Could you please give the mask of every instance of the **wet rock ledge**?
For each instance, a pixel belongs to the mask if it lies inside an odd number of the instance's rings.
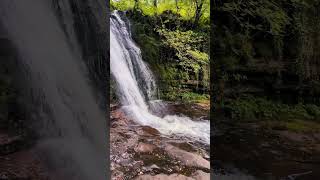
[[[189,142],[170,137],[164,137],[155,129],[151,127],[135,124],[131,119],[127,118],[121,110],[116,108],[112,108],[111,115],[110,142],[110,152],[112,180],[123,180],[127,179],[144,180],[210,180],[210,159],[208,150],[204,147],[196,146],[193,142]]]

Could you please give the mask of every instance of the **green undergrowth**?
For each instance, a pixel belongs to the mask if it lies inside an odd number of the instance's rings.
[[[272,77],[271,73],[275,72],[281,74],[274,82],[269,82],[263,78],[258,82],[265,83],[276,84],[278,79],[282,80],[277,82],[283,86],[292,85],[296,88],[303,83],[307,84],[315,81],[319,82],[319,72],[318,60],[320,56],[319,50],[320,26],[319,10],[320,4],[320,0],[266,0],[227,0],[223,1],[216,1],[211,6],[214,26],[213,31],[213,45],[215,69],[215,77],[218,78],[214,82],[215,93],[220,104],[222,102],[229,83],[243,83],[239,81],[236,82],[229,77],[233,75],[242,76],[248,76],[242,81],[254,82],[256,76],[252,74],[252,68],[259,74],[263,73],[267,76]],[[314,85],[309,88],[314,92],[317,90]],[[235,92],[239,90],[237,88],[233,88]],[[253,86],[260,84],[255,82]],[[269,112],[265,112],[267,117]]]
[[[245,97],[230,102],[225,104],[224,108],[226,112],[231,119],[236,120],[240,123],[256,123],[267,129],[280,130],[286,130],[294,132],[305,133],[316,132],[320,132],[320,106],[312,104],[294,104],[290,105],[282,103],[272,101],[264,98],[250,97]]]
[[[165,93],[162,98],[166,100],[173,101],[180,101],[189,103],[198,102],[207,102],[210,98],[211,97],[207,94],[202,94],[191,92],[178,92],[170,91],[172,92]]]
[[[307,120],[316,122],[320,122],[320,106],[312,104],[301,104],[290,105],[282,103],[276,102],[262,98],[252,97],[248,97],[244,98],[240,98],[236,100],[232,101],[225,106],[225,108],[229,114],[233,119],[246,120],[246,121],[263,120],[289,121],[296,120]]]

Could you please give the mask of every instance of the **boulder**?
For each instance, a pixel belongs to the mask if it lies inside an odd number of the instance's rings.
[[[171,157],[176,159],[180,161],[185,165],[191,167],[198,167],[203,168],[210,169],[210,162],[202,157],[200,155],[188,152],[184,150],[182,150],[176,147],[169,144],[166,144],[165,150]]]
[[[193,173],[192,177],[196,180],[210,180],[210,173],[206,173],[200,170],[196,171],[195,173]]]
[[[149,153],[153,151],[156,147],[155,145],[151,144],[144,143],[140,142],[134,149],[136,152],[141,153]]]

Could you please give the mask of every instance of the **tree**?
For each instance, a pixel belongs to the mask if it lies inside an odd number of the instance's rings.
[[[178,0],[175,0],[176,10],[177,14],[179,11]]]
[[[133,0],[135,1],[134,8],[135,9],[139,8],[138,7],[139,0]]]
[[[199,23],[200,18],[202,14],[202,9],[204,2],[204,0],[193,0],[195,4],[195,13],[194,26],[197,26]]]
[[[157,8],[158,1],[156,0],[154,0],[153,3],[154,7]]]
[[[158,0],[154,0],[153,2],[154,10],[155,15],[157,15],[157,10]]]

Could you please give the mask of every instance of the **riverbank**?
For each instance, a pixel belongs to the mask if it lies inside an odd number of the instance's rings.
[[[312,131],[299,131],[293,128],[283,128],[282,122],[276,121],[265,120],[250,122],[238,121],[226,118],[218,113],[215,117],[215,129],[213,141],[213,155],[215,167],[213,167],[216,173],[222,176],[226,174],[237,177],[237,175],[250,174],[247,179],[292,179],[311,180],[318,179],[320,175],[320,123],[304,121],[299,122],[305,127],[309,127],[309,130],[313,127]]]
[[[110,140],[110,152],[112,179],[116,180],[129,179],[137,179],[141,180],[152,179],[179,179],[210,180],[210,158],[209,147],[201,144],[176,137],[166,137],[162,135],[154,128],[147,126],[141,126],[137,124],[129,118],[116,106],[111,106],[111,117]],[[176,113],[183,108],[187,112],[193,112],[191,117],[200,118],[206,115],[209,111],[208,106],[197,104],[192,104],[191,106],[183,104],[169,104],[169,110]]]

